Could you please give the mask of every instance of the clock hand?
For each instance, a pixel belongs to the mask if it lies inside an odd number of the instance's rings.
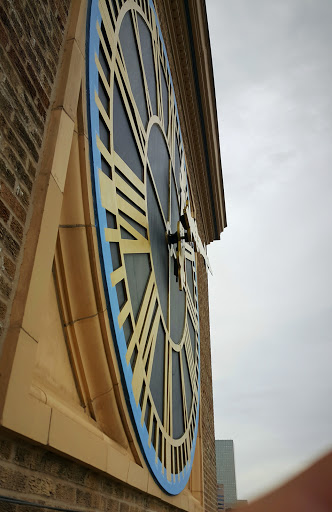
[[[179,288],[181,291],[185,287],[186,281],[186,260],[185,253],[186,255],[185,245],[184,241],[186,237],[185,231],[181,221],[178,221],[177,225],[178,241],[177,245],[176,258],[178,270],[178,274]]]
[[[171,233],[169,221],[167,224],[166,239],[172,256],[176,258],[175,276],[179,279],[179,287],[181,291],[185,283],[185,259],[193,260],[192,250],[190,244],[192,242],[194,251],[199,253],[203,256],[206,267],[212,275],[212,271],[207,254],[206,246],[202,242],[198,232],[196,220],[192,216],[188,199],[183,209],[183,214],[177,224],[177,232]],[[177,251],[174,250],[173,244],[177,244]]]
[[[180,186],[180,210],[182,213],[186,205],[187,199],[187,179],[184,166],[184,162],[181,167],[179,184]]]
[[[185,265],[186,259],[193,260],[193,250],[203,256],[206,267],[212,275],[212,270],[209,261],[206,248],[202,242],[198,232],[196,220],[192,217],[187,193],[187,179],[183,163],[180,173],[180,209],[183,213],[180,218],[177,224],[177,230],[172,234],[170,225],[167,221],[166,232],[166,240],[168,244],[171,255],[175,257],[175,268],[174,273],[179,284],[179,289],[182,290],[186,282],[186,272]],[[173,246],[176,244],[176,252]],[[192,248],[190,244],[193,244],[193,249]]]
[[[168,244],[171,257],[174,257],[175,262],[174,269],[174,273],[176,280],[179,284],[179,289],[183,291],[186,281],[185,263],[186,257],[186,245],[184,241],[186,238],[186,234],[182,223],[179,220],[177,223],[177,231],[172,234],[171,231],[171,227],[169,222],[167,222],[166,227],[166,240]]]
[[[181,168],[180,175],[180,208],[183,213],[181,216],[181,221],[184,227],[187,231],[188,236],[188,240],[186,240],[194,243],[194,248],[195,252],[199,252],[203,257],[207,268],[212,275],[212,271],[207,254],[206,246],[202,242],[198,232],[196,220],[192,217],[189,204],[187,190],[187,178],[184,166],[184,163]]]

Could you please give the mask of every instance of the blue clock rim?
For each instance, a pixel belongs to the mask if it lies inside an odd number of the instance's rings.
[[[191,474],[197,438],[200,401],[200,336],[198,332],[199,369],[198,376],[198,399],[192,448],[189,461],[183,470],[177,474],[171,474],[171,481],[168,480],[166,474],[152,444],[148,443],[148,433],[145,423],[141,424],[141,407],[136,404],[131,385],[133,373],[130,365],[127,365],[126,358],[127,347],[123,331],[116,320],[120,312],[115,286],[112,286],[110,277],[113,270],[109,242],[105,241],[104,231],[107,226],[105,209],[102,207],[98,171],[101,167],[101,155],[96,143],[96,136],[99,132],[99,117],[94,95],[98,88],[98,72],[95,62],[95,56],[99,51],[99,37],[96,27],[97,21],[101,26],[101,16],[98,5],[98,0],[89,0],[87,16],[86,50],[87,106],[89,137],[89,146],[95,219],[101,267],[108,313],[113,340],[116,340],[115,347],[127,406],[141,450],[155,480],[166,493],[172,495],[178,495],[185,487]],[[167,54],[158,19],[153,2],[149,0],[149,5],[153,11],[163,48],[172,88],[174,89]],[[178,119],[178,110],[174,94],[176,113]],[[196,290],[197,288],[197,273],[195,272]],[[180,125],[179,125],[181,142],[182,138]]]

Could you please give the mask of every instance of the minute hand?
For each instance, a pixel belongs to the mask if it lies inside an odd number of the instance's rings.
[[[198,233],[197,225],[196,220],[192,217],[188,200],[183,210],[183,214],[181,220],[186,230],[187,230],[188,240],[194,244],[194,250],[202,255],[204,259],[206,267],[212,275],[212,271],[207,254],[206,247],[204,246]]]

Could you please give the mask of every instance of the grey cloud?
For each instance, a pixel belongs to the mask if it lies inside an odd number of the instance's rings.
[[[329,405],[332,389],[330,362],[332,358],[332,204],[331,200],[332,180],[332,62],[329,54],[332,44],[332,3],[328,0],[207,0],[214,65],[228,225],[220,241],[210,245],[209,256],[215,275],[210,281],[210,303],[216,436],[234,439],[239,493],[245,499],[275,485],[332,445],[332,410]]]

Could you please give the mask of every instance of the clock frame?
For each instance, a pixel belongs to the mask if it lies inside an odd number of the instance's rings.
[[[90,152],[100,257],[111,328],[130,412],[139,442],[152,474],[164,491],[170,494],[178,494],[185,486],[189,478],[194,455],[197,434],[200,396],[199,325],[195,255],[190,245],[186,243],[187,278],[184,282],[184,291],[174,291],[174,275],[169,271],[175,260],[175,250],[165,245],[169,256],[167,308],[162,307],[160,279],[156,268],[158,255],[153,248],[150,226],[151,222],[151,203],[148,199],[148,181],[166,231],[167,222],[174,225],[175,216],[181,216],[180,182],[186,183],[186,164],[175,96],[166,51],[156,13],[152,2],[128,0],[122,6],[116,1],[101,0],[99,4],[91,2],[89,17],[88,48],[88,113],[90,125]],[[149,156],[149,143],[157,129],[169,155],[167,203],[157,187]],[[136,48],[143,89],[133,83],[131,72],[127,67],[128,58],[121,44],[121,32],[124,21],[131,26]],[[163,375],[161,386],[162,402],[158,409],[156,393],[151,386],[151,379],[155,374],[156,346],[160,347],[163,338],[164,346],[161,368]],[[186,297],[181,332],[175,343],[171,337],[173,307],[181,293]],[[119,117],[124,115],[136,149],[133,157],[121,144],[121,137],[115,134]],[[146,279],[136,286],[140,291],[133,293],[134,275],[127,270],[134,267],[139,259],[144,261]],[[141,32],[147,29],[152,42],[150,55]],[[152,64],[156,87],[154,96],[151,76],[145,70]],[[189,199],[188,185],[182,187],[185,199]],[[144,118],[144,100],[146,109],[146,118]],[[174,412],[174,403],[180,398]],[[177,387],[172,385],[177,378]],[[115,103],[115,96],[121,99]],[[127,265],[126,258],[132,260]]]

